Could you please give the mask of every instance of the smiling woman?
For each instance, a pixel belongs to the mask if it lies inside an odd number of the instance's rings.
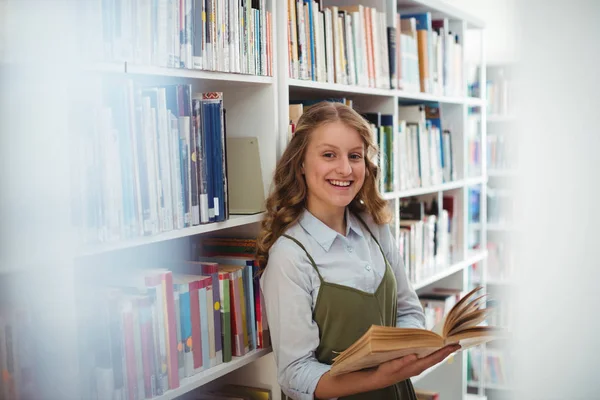
[[[349,347],[373,325],[423,328],[424,324],[423,312],[417,296],[408,283],[399,253],[387,223],[390,217],[387,205],[378,191],[378,168],[371,160],[376,151],[368,124],[358,113],[343,104],[322,102],[309,108],[301,117],[293,137],[277,166],[274,178],[273,190],[267,201],[266,214],[258,240],[258,259],[262,270],[261,285],[278,373],[278,381],[286,395],[294,399],[330,398],[414,400],[416,396],[409,379],[442,360],[456,348],[447,348],[422,359],[411,356],[381,364],[377,369],[332,376],[329,372],[334,357]]]
[[[336,121],[323,124],[313,131],[308,145],[302,170],[306,183],[309,188],[306,201],[306,208],[315,216],[341,234],[345,233],[345,226],[335,226],[339,223],[345,224],[344,212],[347,205],[351,203],[362,187],[365,180],[365,143],[358,132],[341,121]]]

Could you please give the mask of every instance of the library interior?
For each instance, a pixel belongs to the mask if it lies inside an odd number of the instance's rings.
[[[0,400],[66,399],[113,400],[306,400],[315,399],[476,400],[571,400],[600,398],[597,376],[600,348],[593,310],[600,308],[600,250],[596,238],[600,135],[594,129],[599,108],[600,4],[594,1],[490,0],[0,0],[0,239]]]

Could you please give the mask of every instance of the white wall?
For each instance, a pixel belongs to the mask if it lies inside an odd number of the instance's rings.
[[[516,32],[515,7],[516,0],[445,0],[449,3],[468,12],[473,15],[483,19],[486,23],[486,29],[484,35],[486,46],[486,54],[487,64],[506,63],[515,59],[515,39],[517,36]],[[468,60],[479,60],[479,33],[471,32],[467,38],[468,45],[466,51],[466,56]]]

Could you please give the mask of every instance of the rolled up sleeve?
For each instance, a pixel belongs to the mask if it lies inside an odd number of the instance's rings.
[[[399,249],[391,232],[389,225],[385,224],[380,227],[381,246],[393,270],[397,283],[397,321],[396,326],[406,328],[425,328],[425,319],[422,307],[418,297],[408,280],[404,264],[399,252]]]
[[[319,380],[323,374],[330,370],[330,365],[319,363],[315,356],[315,352],[319,344],[319,328],[312,318],[312,283],[313,275],[312,266],[308,263],[306,255],[296,244],[286,238],[280,238],[271,249],[268,264],[261,278],[261,286],[270,330],[272,346],[277,367],[279,384],[286,395],[293,399],[312,400]]]

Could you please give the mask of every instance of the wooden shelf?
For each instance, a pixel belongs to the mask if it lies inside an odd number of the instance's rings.
[[[246,355],[241,357],[233,357],[231,362],[224,363],[197,374],[191,377],[182,379],[179,388],[169,390],[165,393],[163,395],[152,398],[152,400],[168,400],[175,399],[179,396],[198,388],[227,374],[236,370],[272,352],[271,348],[253,350]]]
[[[249,215],[230,215],[230,218],[226,221],[199,225],[178,230],[163,232],[153,236],[146,236],[128,240],[114,242],[84,245],[78,253],[79,257],[93,255],[145,245],[196,235],[249,224],[260,222],[264,218],[264,213]]]

